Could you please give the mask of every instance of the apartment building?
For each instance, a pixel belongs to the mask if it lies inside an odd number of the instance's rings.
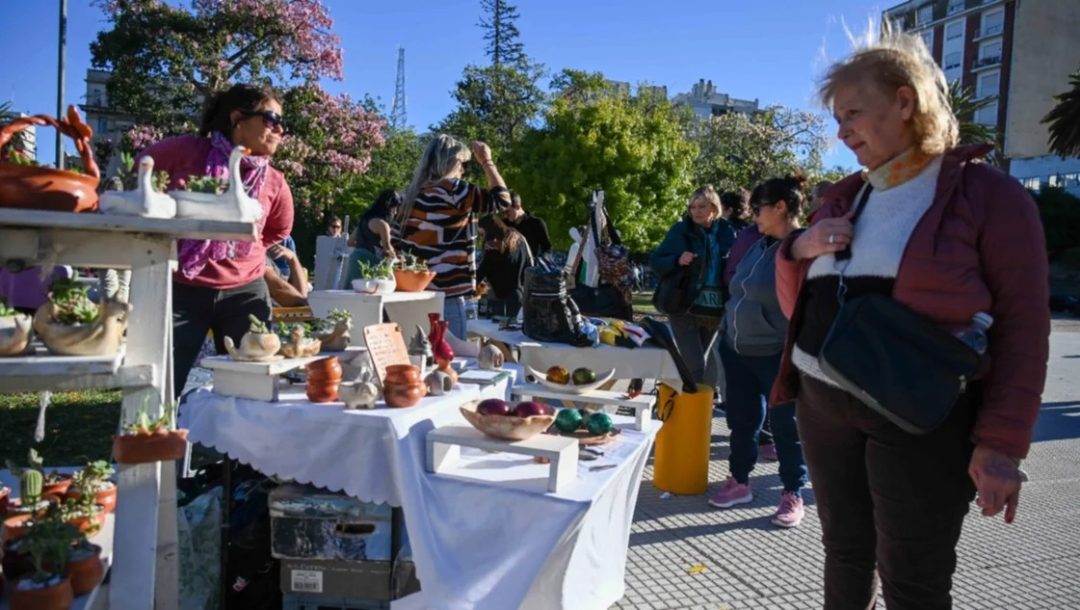
[[[1080,194],[1080,159],[1049,155],[1047,127],[1040,122],[1054,105],[1053,96],[1067,89],[1069,74],[1080,67],[1080,0],[909,0],[884,11],[882,20],[920,36],[950,82],[958,80],[971,89],[978,99],[990,98],[990,103],[976,113],[975,121],[994,127],[1003,138],[1003,150],[1007,169],[1027,186],[1036,190],[1044,186],[1063,186]]]

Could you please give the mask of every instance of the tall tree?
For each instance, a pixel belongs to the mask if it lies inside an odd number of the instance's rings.
[[[997,144],[997,135],[994,126],[976,122],[974,119],[976,112],[994,102],[994,97],[976,98],[972,88],[963,86],[962,82],[958,79],[949,83],[949,96],[951,108],[958,121],[960,144],[977,144],[982,143]]]
[[[481,0],[481,6],[484,13],[478,24],[485,31],[484,39],[487,43],[486,52],[495,67],[505,64],[520,65],[527,62],[523,44],[519,41],[520,33],[516,25],[519,14],[516,6],[509,3],[504,0]]]
[[[1061,156],[1080,156],[1080,68],[1069,77],[1070,89],[1054,97],[1056,105],[1041,122],[1048,124],[1050,136],[1049,141],[1050,151]]]
[[[577,73],[579,78],[564,79],[565,85],[545,113],[543,126],[529,130],[511,151],[507,172],[507,183],[521,193],[528,207],[547,221],[554,243],[564,245],[568,243],[568,229],[586,222],[586,207],[593,189],[604,189],[606,207],[627,245],[638,252],[655,246],[683,211],[692,186],[689,179],[696,147],[684,137],[684,118],[667,100],[633,98],[605,92],[602,76]]]

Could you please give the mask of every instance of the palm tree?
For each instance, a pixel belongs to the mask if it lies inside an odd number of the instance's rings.
[[[1070,89],[1054,97],[1058,104],[1042,119],[1042,123],[1048,124],[1050,151],[1063,157],[1068,156],[1080,156],[1080,68],[1069,77]]]
[[[970,87],[964,87],[959,79],[949,83],[949,97],[953,112],[959,122],[959,144],[972,144],[985,143],[997,145],[997,133],[993,126],[975,122],[973,119],[976,112],[994,102],[994,97],[975,98],[974,93]]]
[[[11,101],[0,103],[0,126],[5,125],[17,119],[20,115],[12,110],[12,105]],[[21,151],[26,151],[25,133],[21,131],[14,134],[8,144],[4,146],[4,151],[10,151],[14,150]]]

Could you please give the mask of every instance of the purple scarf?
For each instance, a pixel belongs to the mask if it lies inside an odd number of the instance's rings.
[[[243,257],[250,254],[254,242],[238,241],[200,240],[180,239],[178,243],[178,256],[181,274],[189,280],[195,278],[203,269],[209,261],[218,261],[226,258]],[[214,132],[211,137],[211,148],[207,157],[205,175],[225,181],[230,180],[228,161],[234,145],[219,132]],[[252,198],[257,199],[265,182],[269,165],[269,157],[248,155],[241,158],[241,179],[246,193]],[[257,222],[260,232],[265,220],[265,213]]]

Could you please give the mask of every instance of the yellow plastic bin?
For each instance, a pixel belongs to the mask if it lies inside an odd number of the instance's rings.
[[[707,489],[710,452],[713,388],[699,383],[695,393],[681,393],[661,382],[658,400],[658,416],[664,423],[656,438],[654,458],[654,486],[661,490],[680,495],[695,495],[705,493]]]

